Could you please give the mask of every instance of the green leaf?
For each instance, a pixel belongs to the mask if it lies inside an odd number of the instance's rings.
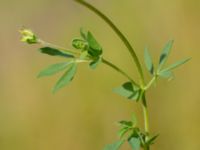
[[[152,137],[147,141],[148,146],[149,145],[155,144],[154,143],[154,142],[157,138],[159,135],[156,135]]]
[[[53,93],[57,92],[59,89],[65,86],[71,82],[74,77],[75,74],[77,69],[77,64],[75,63],[73,64],[72,65],[64,74],[58,81],[54,87],[53,89]]]
[[[88,42],[90,47],[94,50],[96,50],[101,51],[102,49],[100,45],[98,43],[94,37],[91,32],[88,32],[87,36],[87,40]]]
[[[160,72],[160,73],[170,71],[184,64],[190,60],[192,58],[188,58],[183,60],[178,61],[175,63],[171,65],[165,69]]]
[[[140,139],[135,137],[133,137],[128,141],[132,149],[133,150],[140,150]]]
[[[160,56],[159,64],[158,69],[159,71],[161,69],[167,60],[167,59],[169,55],[174,41],[172,40],[170,40],[165,46]]]
[[[140,96],[140,90],[136,87],[130,82],[127,82],[125,83],[121,86],[113,89],[113,93],[114,92],[122,96],[132,100],[138,100]]]
[[[140,139],[140,135],[142,134],[139,128],[137,127],[133,127],[135,128],[131,128],[133,129],[131,134],[128,139],[128,141],[133,138],[137,138]]]
[[[85,40],[79,39],[73,39],[72,44],[73,47],[80,50],[86,50],[88,46],[87,42]]]
[[[144,58],[145,62],[145,64],[148,71],[152,74],[154,74],[154,66],[152,60],[152,59],[149,52],[147,48],[145,48],[144,55],[145,60]]]
[[[95,60],[90,63],[89,65],[91,69],[96,69],[96,68],[101,62],[101,58],[99,58]]]
[[[44,47],[39,49],[41,53],[47,54],[53,56],[60,56],[69,58],[73,58],[74,56],[71,54],[67,54],[67,51],[66,53],[62,52],[59,50],[54,48],[48,47]]]
[[[119,141],[115,142],[116,143],[106,145],[104,149],[102,150],[119,150],[119,149],[124,142],[125,141]]]
[[[123,120],[118,122],[120,123],[118,124],[128,127],[132,127],[133,125],[132,121],[128,121]]]
[[[121,138],[128,132],[130,128],[129,127],[125,127],[121,129],[120,129],[118,133],[119,137]]]
[[[66,62],[55,64],[54,64],[43,70],[39,73],[37,77],[40,78],[38,77],[50,76],[55,74],[63,70],[68,67],[72,62],[73,64],[73,61],[69,61],[71,62]]]
[[[102,48],[98,43],[94,37],[91,33],[92,32],[88,32],[87,39],[87,41],[89,45],[88,53],[92,56],[95,57],[99,57],[102,53]]]
[[[170,71],[162,71],[158,73],[159,76],[165,78],[169,78],[173,76],[173,73]]]

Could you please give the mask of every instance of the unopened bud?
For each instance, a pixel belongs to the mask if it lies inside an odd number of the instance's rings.
[[[29,44],[34,44],[38,43],[38,39],[34,33],[29,29],[21,29],[20,32],[22,36],[21,41],[24,42],[25,42]]]

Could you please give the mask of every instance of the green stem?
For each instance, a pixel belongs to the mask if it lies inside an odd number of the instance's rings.
[[[90,4],[86,2],[83,0],[74,0],[77,2],[81,4],[86,7],[92,11],[105,21],[115,32],[123,42],[129,51],[131,55],[132,56],[137,68],[140,75],[141,80],[143,85],[144,85],[144,77],[141,65],[137,56],[134,49],[133,48],[127,39],[122,33],[110,19],[100,11],[96,8]]]
[[[120,73],[127,78],[134,84],[139,87],[139,86],[129,75],[119,68],[112,63],[108,61],[103,58],[102,59],[102,63],[103,63],[107,65],[115,70]]]
[[[155,81],[156,81],[157,77],[155,76],[154,76],[145,87],[144,89],[145,91],[150,88]]]
[[[149,146],[145,146],[144,149],[145,150],[150,150],[150,147]]]
[[[149,113],[148,112],[146,99],[145,92],[143,94],[142,100],[142,104],[144,119],[144,125],[146,136],[145,142],[146,141],[148,141],[149,137],[149,131],[150,133],[149,126]],[[144,148],[144,150],[149,150],[150,149],[149,146],[146,145]]]

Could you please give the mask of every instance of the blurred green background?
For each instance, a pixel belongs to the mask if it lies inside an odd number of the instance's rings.
[[[106,143],[110,143],[118,138],[116,132],[118,129],[116,122],[122,119],[129,119],[134,111],[137,115],[141,126],[143,121],[141,107],[119,96],[112,93],[112,88],[117,86],[126,81],[126,79],[106,66],[102,65],[95,71],[88,69],[88,66],[84,64],[79,66],[77,75],[71,84],[54,95],[51,92],[51,88],[61,74],[49,78],[39,79],[36,78],[37,73],[48,65],[63,61],[63,59],[51,57],[38,53],[37,46],[30,46],[20,42],[20,36],[18,31],[23,25],[32,29],[43,39],[50,42],[69,47],[72,38],[79,35],[79,28],[83,27],[90,30],[104,47],[104,57],[121,67],[131,74],[134,78],[138,79],[138,75],[132,60],[128,52],[125,47],[111,29],[100,19],[86,9],[70,0],[36,0],[32,1],[18,0],[0,0],[0,19],[1,17],[0,30],[0,150],[7,150],[100,150]],[[168,63],[172,63],[177,60],[187,57],[193,57],[190,62],[175,71],[176,79],[170,82],[164,81],[160,81],[157,87],[151,89],[148,93],[148,100],[150,115],[150,125],[152,133],[159,133],[160,136],[152,150],[200,150],[200,144],[199,140],[200,130],[200,90],[199,92],[200,74],[199,66],[200,60],[200,0],[194,0],[88,0],[109,16],[129,39],[136,49],[139,58],[143,59],[143,50],[145,46],[149,47],[154,59],[158,59],[159,54],[161,49],[169,39],[174,39],[175,43]],[[126,144],[123,149],[129,149]],[[146,72],[147,79],[150,78]]]

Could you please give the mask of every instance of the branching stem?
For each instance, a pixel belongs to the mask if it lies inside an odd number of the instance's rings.
[[[77,2],[81,4],[89,9],[105,21],[115,32],[123,42],[127,48],[131,55],[134,61],[140,76],[141,82],[141,83],[139,86],[143,91],[144,92],[142,98],[142,104],[144,119],[144,126],[146,134],[146,138],[145,140],[146,142],[149,138],[149,116],[148,112],[146,99],[145,95],[145,91],[152,85],[155,80],[154,78],[149,82],[147,86],[145,86],[145,82],[143,73],[141,65],[139,60],[135,52],[135,51],[127,39],[123,34],[115,25],[109,18],[96,8],[83,0],[74,0]],[[124,72],[120,69],[110,62],[104,59],[102,59],[102,62],[107,65],[111,67],[126,77],[135,84],[138,85],[135,81]],[[150,146],[146,145],[144,146],[144,150],[150,150]]]
[[[140,75],[141,80],[143,85],[144,85],[144,77],[141,65],[137,56],[134,49],[133,48],[127,39],[123,34],[110,19],[100,11],[96,8],[90,4],[86,2],[83,0],[74,0],[77,2],[81,4],[89,9],[96,14],[106,22],[115,32],[123,42],[129,51],[131,55],[132,56],[137,68]]]

